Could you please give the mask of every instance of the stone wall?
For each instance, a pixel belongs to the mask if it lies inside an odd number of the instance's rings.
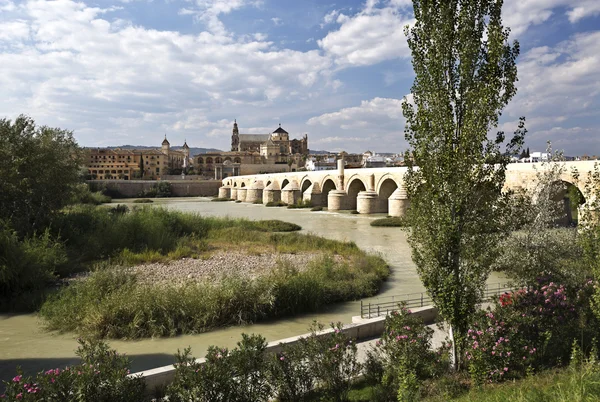
[[[198,196],[217,196],[221,185],[221,180],[205,180],[201,181],[185,180],[173,180],[169,181],[165,180],[157,181],[135,180],[131,181],[123,180],[91,180],[87,182],[92,189],[98,189],[105,186],[111,190],[117,192],[121,197],[128,198],[135,198],[142,192],[150,190],[155,184],[167,182],[171,187],[171,194],[175,197]]]

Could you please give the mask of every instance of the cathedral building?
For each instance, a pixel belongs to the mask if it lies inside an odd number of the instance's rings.
[[[297,169],[302,166],[308,154],[308,138],[306,134],[300,139],[294,139],[290,140],[288,132],[280,126],[273,132],[266,134],[240,134],[238,125],[235,119],[231,139],[231,151],[201,154],[194,156],[194,164],[197,170],[201,171],[205,174],[214,174],[215,180],[230,176],[250,174],[284,172]]]

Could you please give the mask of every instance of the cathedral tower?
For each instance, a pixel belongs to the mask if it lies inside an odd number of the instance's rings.
[[[237,122],[235,119],[234,122],[232,137],[231,146],[231,151],[238,151],[239,149],[239,132]]]

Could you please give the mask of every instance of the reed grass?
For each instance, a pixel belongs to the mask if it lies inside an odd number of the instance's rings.
[[[400,217],[388,217],[386,218],[379,219],[373,220],[370,224],[371,226],[378,227],[406,227],[407,225],[406,221],[404,218]]]
[[[190,283],[186,285],[155,285],[142,283],[137,276],[124,269],[98,269],[86,280],[76,282],[49,298],[39,311],[49,330],[74,331],[80,334],[108,338],[128,338],[161,337],[204,332],[222,326],[245,324],[271,318],[316,311],[327,304],[375,295],[389,274],[389,267],[380,257],[364,253],[353,243],[335,241],[297,233],[281,234],[255,230],[238,230],[233,227],[212,228],[204,243],[207,248],[227,242],[238,249],[247,245],[269,247],[278,252],[318,251],[324,256],[311,261],[303,271],[287,263],[280,262],[277,268],[269,274],[252,280],[230,277],[224,278],[218,283]],[[154,252],[138,253],[123,251],[121,258],[129,263],[164,258],[162,254]],[[244,223],[252,226],[248,220]]]

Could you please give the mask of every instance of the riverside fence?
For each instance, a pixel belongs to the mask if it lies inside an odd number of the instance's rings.
[[[398,309],[399,304],[406,303],[406,307],[412,308],[428,306],[433,304],[431,298],[424,292],[419,293],[414,293],[399,295],[379,297],[373,301],[365,302],[361,300],[360,313],[361,318],[374,318],[382,315],[386,315],[390,312]],[[506,283],[492,283],[485,286],[483,301],[490,301],[493,297],[515,290]]]

